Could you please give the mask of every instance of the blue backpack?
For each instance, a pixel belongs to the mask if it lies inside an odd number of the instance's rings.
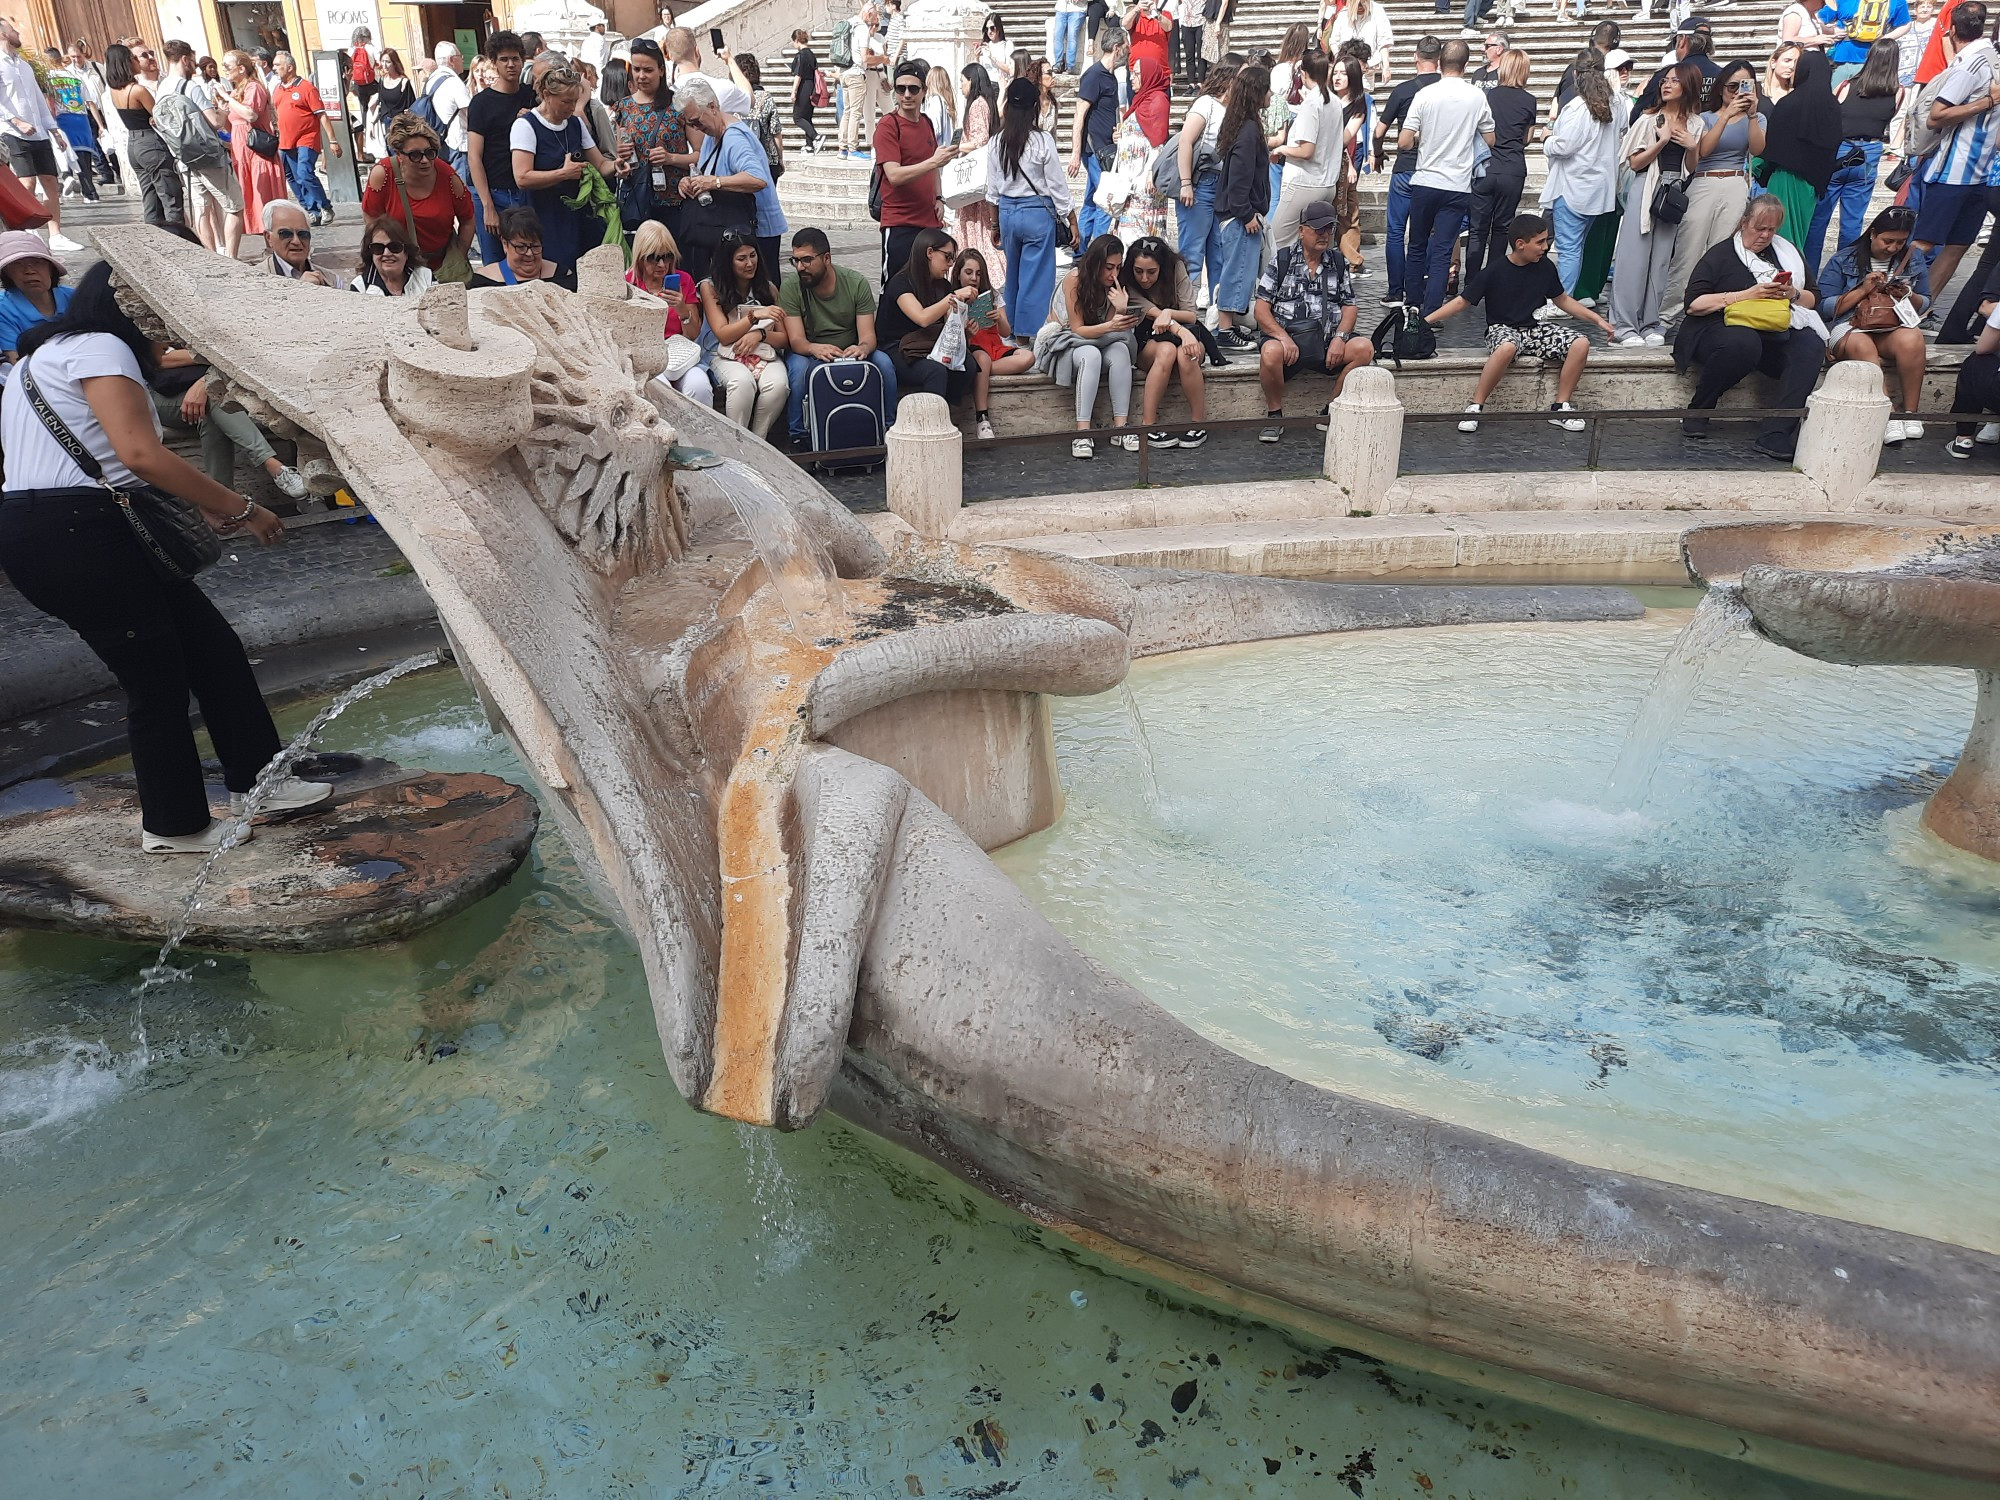
[[[436,135],[441,145],[446,141],[448,124],[440,115],[434,103],[434,92],[442,84],[442,77],[433,78],[432,84],[412,103],[410,112],[430,128]]]

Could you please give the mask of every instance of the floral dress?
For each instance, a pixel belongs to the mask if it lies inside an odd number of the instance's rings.
[[[998,242],[996,205],[982,199],[955,210],[955,236],[961,249],[977,249],[986,261],[990,285],[999,286],[1005,281],[1006,267]],[[961,140],[964,156],[983,150],[989,140],[992,124],[989,103],[983,98],[972,101],[967,112]]]

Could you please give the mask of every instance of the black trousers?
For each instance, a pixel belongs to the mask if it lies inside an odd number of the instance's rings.
[[[1753,372],[1762,373],[1776,383],[1769,406],[1779,409],[1802,408],[1812,391],[1825,361],[1825,342],[1810,329],[1794,329],[1785,334],[1765,335],[1751,328],[1728,326],[1719,317],[1692,330],[1692,343],[1683,362],[1700,365],[1696,393],[1688,405],[1691,410],[1714,410],[1721,396]],[[1777,419],[1764,423],[1761,436],[1788,440],[1797,430],[1797,419]]]
[[[182,184],[175,164],[164,142],[151,128],[131,131],[128,137],[128,157],[142,187],[144,220],[149,224],[160,226],[184,223]]]
[[[1968,356],[1961,366],[1956,380],[1952,410],[1957,413],[1980,415],[2000,412],[2000,354],[1974,354]],[[1957,423],[1957,436],[1973,437],[1982,423],[1975,421]]]
[[[807,94],[803,99],[795,97],[793,112],[793,120],[806,142],[808,150],[814,150],[817,146],[816,113],[811,94]]]
[[[1474,180],[1471,188],[1467,238],[1460,280],[1460,287],[1467,285],[1491,256],[1505,255],[1508,247],[1507,229],[1517,214],[1526,176],[1494,171],[1490,166],[1486,174]]]
[[[898,348],[887,351],[897,374],[897,402],[918,390],[937,395],[956,405],[969,392],[972,375],[971,369],[951,370],[925,356],[907,360]]]
[[[907,269],[911,251],[917,237],[922,231],[922,226],[899,225],[882,227],[883,271],[882,281],[884,286],[897,273]]]
[[[211,820],[188,708],[190,692],[198,704],[231,791],[245,793],[282,745],[239,637],[194,582],[169,583],[152,571],[117,507],[99,489],[11,492],[0,506],[0,567],[30,605],[68,624],[112,672],[126,694],[128,732],[145,830],[162,836],[199,833]]]

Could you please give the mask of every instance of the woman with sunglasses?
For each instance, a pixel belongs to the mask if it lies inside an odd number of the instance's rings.
[[[498,261],[485,264],[475,269],[470,285],[474,288],[512,286],[546,281],[565,290],[575,291],[577,286],[575,266],[563,268],[543,255],[543,228],[532,208],[521,206],[501,210],[497,234],[502,254]]]
[[[632,249],[632,263],[626,282],[660,299],[668,306],[662,334],[664,338],[703,342],[704,327],[693,278],[681,268],[679,246],[666,226],[655,220],[646,220],[636,229]],[[675,373],[672,357],[665,378],[677,391],[706,409],[713,406],[713,383],[706,349],[692,364]],[[676,347],[692,356],[685,344]]]
[[[277,136],[277,124],[270,94],[258,78],[253,58],[240,48],[227,51],[222,60],[228,76],[227,92],[218,98],[226,109],[231,161],[242,190],[245,232],[261,236],[265,234],[264,209],[267,204],[288,201],[288,191],[283,169],[275,153],[268,159],[249,147],[253,128]]]
[[[1882,368],[1884,389],[1898,410],[1920,410],[1927,352],[1925,337],[1916,324],[1931,302],[1926,258],[1909,247],[1917,213],[1906,206],[1892,205],[1878,213],[1863,234],[1829,261],[1818,274],[1820,304],[1830,328],[1828,360],[1858,360]],[[1857,322],[1886,323],[1879,292],[1908,304],[1908,320],[1863,329]],[[1891,444],[1924,436],[1921,422],[1890,420],[1883,439]],[[1870,303],[1867,317],[1858,317],[1865,299]]]
[[[433,272],[413,255],[404,225],[386,217],[375,217],[367,222],[362,239],[363,271],[349,284],[352,291],[386,297],[419,297],[434,284]]]
[[[756,237],[733,230],[723,234],[710,278],[702,282],[699,289],[707,330],[715,342],[713,376],[722,387],[725,412],[731,421],[766,438],[789,399],[789,377],[784,355],[788,348],[783,310],[778,304],[777,288],[763,269]]]
[[[391,157],[372,166],[363,193],[363,212],[371,218],[388,217],[403,221],[416,237],[419,258],[435,273],[455,246],[463,258],[474,234],[475,214],[471,192],[446,162],[436,132],[417,115],[406,111],[388,122],[386,143]]]

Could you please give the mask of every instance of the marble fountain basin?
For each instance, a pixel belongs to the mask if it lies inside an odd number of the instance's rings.
[[[2000,1473],[2000,1259],[1958,1245],[1600,1168],[1284,1075],[1202,1037],[1061,937],[985,852],[1050,824],[1061,809],[1047,694],[1097,694],[1118,685],[1135,653],[1336,628],[1631,616],[1637,604],[1613,590],[1362,590],[1179,574],[1130,576],[1053,557],[914,539],[890,555],[807,475],[761,443],[658,386],[660,307],[623,284],[616,252],[592,252],[576,297],[538,288],[433,293],[418,310],[363,298],[332,329],[298,311],[314,290],[257,276],[135,225],[100,231],[100,247],[171,331],[209,355],[220,382],[325,448],[430,588],[464,669],[542,787],[545,805],[640,950],[668,1069],[691,1104],[750,1123],[802,1129],[825,1107],[931,1158],[1032,1218],[1197,1294],[1478,1384],[1499,1385],[1601,1420],[1885,1494],[1979,1493]],[[674,472],[667,455],[675,439],[724,458],[722,468]]]

